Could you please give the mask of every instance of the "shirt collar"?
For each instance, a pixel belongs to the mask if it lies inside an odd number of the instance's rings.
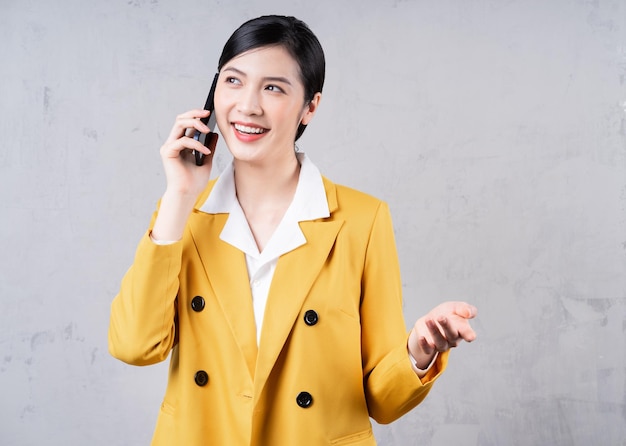
[[[281,222],[263,252],[259,253],[255,242],[237,198],[234,180],[234,165],[232,161],[224,170],[217,180],[209,196],[199,210],[208,213],[228,213],[229,217],[220,235],[221,239],[239,249],[248,255],[261,261],[269,261],[306,243],[306,239],[297,222],[330,217],[328,202],[321,174],[318,169],[304,153],[297,153],[298,159],[301,165],[300,173],[294,197]]]
[[[297,156],[301,166],[297,188],[292,203],[287,212],[297,221],[304,221],[330,217],[330,213],[321,173],[315,165],[305,153],[299,152]],[[234,165],[232,160],[219,176],[210,194],[199,210],[206,213],[216,214],[221,213],[231,213],[234,207],[240,207],[237,200],[234,179]]]

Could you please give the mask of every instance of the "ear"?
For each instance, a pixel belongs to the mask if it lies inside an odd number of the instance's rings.
[[[303,125],[307,125],[312,119],[316,112],[318,107],[321,100],[321,95],[320,91],[314,95],[312,100],[306,105],[300,123]]]

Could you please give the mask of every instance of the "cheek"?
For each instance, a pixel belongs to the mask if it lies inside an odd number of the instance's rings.
[[[222,90],[218,88],[215,93],[214,100],[214,107],[215,107],[214,111],[218,126],[225,125],[227,118],[227,99],[225,98]]]

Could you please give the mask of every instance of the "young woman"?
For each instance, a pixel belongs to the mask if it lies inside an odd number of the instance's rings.
[[[209,181],[212,151],[187,134],[210,131],[199,119],[209,116],[205,110],[192,110],[179,116],[161,151],[168,186],[112,306],[109,337],[110,354],[132,365],[146,365],[165,360],[171,354],[168,384],[153,439],[153,445],[375,445],[369,417],[383,423],[389,423],[418,405],[447,364],[448,350],[463,340],[471,341],[476,337],[468,321],[476,315],[476,308],[460,301],[443,303],[418,320],[407,336],[401,308],[401,283],[392,225],[387,205],[376,198],[326,180],[307,156],[294,150],[294,143],[314,116],[320,104],[325,68],[324,55],[318,40],[304,23],[292,17],[266,16],[244,23],[227,41],[220,59],[214,111],[220,132],[233,156],[232,164],[214,181]],[[196,166],[189,152],[198,150],[208,156],[203,166]]]

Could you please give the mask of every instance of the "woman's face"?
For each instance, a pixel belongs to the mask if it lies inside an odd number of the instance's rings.
[[[215,95],[215,110],[218,127],[235,160],[257,163],[275,162],[285,158],[294,156],[294,144],[296,132],[300,123],[309,124],[316,110],[321,96],[319,92],[309,104],[304,102],[304,89],[300,77],[298,64],[282,46],[271,46],[251,50],[243,53],[227,62],[220,72]]]

